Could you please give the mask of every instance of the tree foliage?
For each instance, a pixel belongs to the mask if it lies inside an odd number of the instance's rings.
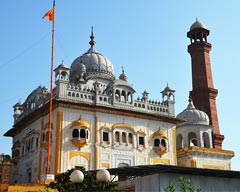
[[[76,184],[72,183],[70,180],[70,176],[71,174],[75,169],[68,170],[67,172],[59,174],[55,176],[55,182],[51,182],[47,187],[52,189],[56,189],[60,192],[82,191],[117,191],[116,187],[118,183],[114,182],[108,182],[104,183],[99,181],[96,179],[96,175],[90,172],[85,171],[85,169],[83,168],[79,169],[82,171],[84,175],[84,179],[82,183]]]
[[[200,186],[194,187],[191,180],[189,179],[186,180],[182,177],[180,177],[178,181],[178,185],[180,189],[180,192],[201,192],[201,188]],[[175,192],[176,188],[174,184],[172,183],[169,184],[169,185],[164,188],[164,192]]]

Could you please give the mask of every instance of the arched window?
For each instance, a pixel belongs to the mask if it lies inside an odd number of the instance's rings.
[[[128,93],[128,95],[127,99],[128,103],[132,103],[132,94],[130,93]]]
[[[132,133],[129,133],[128,136],[128,143],[132,144],[133,142],[133,137]]]
[[[119,136],[119,132],[117,130],[115,133],[115,142],[119,142],[120,140]]]
[[[72,137],[75,138],[79,138],[79,130],[78,129],[74,129],[72,133]]]
[[[167,144],[165,139],[161,139],[161,144],[160,142],[161,146],[160,144],[161,149],[166,150],[167,148]]]
[[[197,138],[196,133],[192,132],[191,131],[188,135],[188,140],[189,146],[198,146]]]
[[[159,147],[160,145],[160,140],[159,139],[155,139],[154,142],[154,147]]]
[[[81,129],[80,132],[80,138],[86,138],[86,134],[85,129]]]
[[[109,140],[109,133],[107,132],[103,132],[102,138],[103,136],[103,141],[104,141],[108,142]]]
[[[177,149],[179,149],[183,148],[183,141],[182,136],[183,135],[179,134],[177,136]]]
[[[24,153],[24,145],[22,148],[22,156]]]
[[[27,172],[26,176],[27,174],[27,183],[31,183],[32,179],[32,177],[31,179],[32,175],[31,168],[28,168],[26,172]]]
[[[45,141],[45,132],[43,132],[42,135],[42,141]]]
[[[203,139],[203,143],[204,147],[209,148],[210,148],[210,141],[209,134],[206,132],[204,132],[202,137]]]
[[[36,141],[36,148],[38,148],[38,146],[39,138],[37,136]]]
[[[124,132],[122,132],[122,142],[125,143],[126,143],[126,133]]]
[[[49,131],[47,131],[46,134],[46,138],[45,138],[48,143],[49,135]],[[52,141],[52,132],[50,132],[50,141]]]
[[[47,131],[46,134],[46,141],[48,141],[49,133],[49,131]]]
[[[138,143],[140,145],[144,145],[144,136],[139,136],[138,139],[139,140]]]
[[[117,90],[115,92],[115,100],[118,101],[120,100],[120,92],[121,91]]]

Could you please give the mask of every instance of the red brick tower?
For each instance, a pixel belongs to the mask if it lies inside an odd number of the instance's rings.
[[[207,37],[210,31],[201,23],[197,20],[191,27],[189,32],[187,33],[187,37],[190,38],[190,44],[188,47],[188,51],[191,55],[192,69],[192,90],[190,93],[194,104],[196,108],[205,112],[209,115],[210,123],[214,128],[213,133],[213,142],[214,148],[222,149],[222,143],[224,139],[224,135],[220,134],[216,104],[216,99],[218,92],[218,90],[214,88],[211,69],[210,56],[209,54],[211,49],[211,44],[207,42]]]

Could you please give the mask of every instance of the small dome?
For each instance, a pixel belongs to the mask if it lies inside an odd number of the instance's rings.
[[[81,77],[83,72],[87,71],[85,75],[86,79],[96,77],[100,77],[113,80],[114,78],[114,71],[113,64],[104,56],[96,50],[94,46],[95,44],[93,33],[90,36],[91,40],[89,43],[91,46],[89,50],[85,53],[79,57],[74,60],[71,66],[71,71],[70,80],[76,82],[80,75]]]
[[[119,75],[119,79],[126,81],[127,81],[127,77],[128,78],[125,73],[123,67],[122,68],[122,72],[120,76]]]
[[[175,92],[175,90],[173,90],[169,87],[168,83],[167,85],[161,93],[168,92]]]
[[[158,130],[153,133],[153,137],[162,137],[167,138],[167,133],[165,132],[159,128]]]
[[[66,68],[67,68],[67,67],[63,62],[57,67]]]
[[[84,127],[89,128],[90,126],[88,122],[83,120],[81,114],[79,118],[79,119],[73,122],[72,123],[72,127]]]
[[[209,119],[208,115],[204,112],[195,108],[194,104],[193,104],[191,99],[189,99],[189,103],[186,109],[182,112],[177,115],[177,118],[186,121],[184,124],[196,124],[209,125]]]
[[[200,28],[207,29],[205,25],[198,21],[198,19],[196,19],[196,21],[191,25],[190,30],[197,29],[195,28]]]

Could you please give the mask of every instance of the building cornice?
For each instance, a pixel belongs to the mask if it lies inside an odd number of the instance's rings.
[[[131,111],[128,109],[122,109],[103,106],[95,106],[87,104],[81,103],[75,103],[67,101],[53,100],[53,112],[56,108],[60,107],[73,109],[80,110],[95,112],[105,113],[114,115],[118,115],[130,117],[145,119],[158,121],[162,121],[170,123],[177,125],[183,122],[183,121],[174,117],[170,116],[166,116],[159,114],[155,114],[144,112],[135,111]],[[29,125],[41,117],[48,115],[49,111],[49,107],[48,103],[41,107],[41,108],[37,109],[17,122],[13,127],[4,134],[4,136],[12,137],[14,136],[27,126]]]
[[[234,157],[234,151],[229,150],[225,150],[214,148],[204,148],[196,146],[190,146],[192,147],[188,147],[181,149],[177,150],[177,155],[181,155],[184,154],[198,152],[196,153],[209,154],[218,155]]]

